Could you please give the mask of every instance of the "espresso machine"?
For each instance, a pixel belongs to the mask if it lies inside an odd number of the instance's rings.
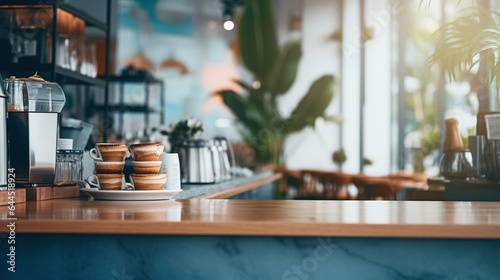
[[[4,83],[9,96],[9,104],[7,123],[7,131],[9,147],[10,168],[14,168],[16,176],[16,184],[23,186],[29,186],[52,185],[54,182],[57,152],[57,143],[59,131],[59,114],[65,103],[65,96],[60,86],[56,83],[47,82],[40,78],[23,80],[14,78],[9,78]]]

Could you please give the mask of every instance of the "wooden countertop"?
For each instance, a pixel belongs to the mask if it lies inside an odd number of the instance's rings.
[[[59,199],[36,202],[29,202],[16,205],[16,233],[55,233],[150,234],[225,235],[300,236],[394,237],[431,238],[500,238],[500,202],[438,202],[404,201],[319,201],[198,199],[142,202],[108,201],[91,201],[87,198]],[[0,232],[6,232],[8,222],[8,207],[3,205],[0,209]]]

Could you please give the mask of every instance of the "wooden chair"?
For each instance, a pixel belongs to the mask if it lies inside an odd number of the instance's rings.
[[[368,183],[364,185],[364,191],[365,199],[374,200],[395,200],[398,192],[394,185],[391,184],[386,181],[382,181],[378,182],[374,182]]]
[[[416,182],[426,183],[428,178],[430,177],[425,174],[420,172],[408,173],[404,171],[398,171],[398,172],[391,174],[386,177],[394,179],[410,180]]]
[[[354,198],[347,193],[347,187],[352,181],[352,175],[340,172],[319,170],[302,170],[302,174],[303,182],[302,189],[299,190],[299,195],[310,198],[323,199],[352,199]]]
[[[416,182],[407,178],[396,176],[373,177],[360,174],[353,179],[353,183],[358,187],[359,193],[359,199],[383,199],[392,200],[396,199],[397,194],[401,192],[404,188],[408,188],[417,187],[417,185],[422,184],[421,182]]]
[[[362,173],[354,175],[336,171],[314,170],[306,170],[296,171],[290,172],[297,178],[298,186],[298,197],[302,199],[327,199],[331,200],[336,199],[381,199],[394,200],[400,192],[406,189],[422,189],[422,185],[425,185],[427,178],[424,174],[399,172],[385,176],[380,177],[374,176],[368,176]],[[347,187],[352,184],[359,190],[357,195],[350,194]]]

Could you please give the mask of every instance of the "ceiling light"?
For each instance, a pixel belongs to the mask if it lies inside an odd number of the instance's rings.
[[[234,29],[235,25],[234,20],[233,22],[234,16],[234,10],[236,6],[237,8],[237,3],[226,0],[223,1],[224,7],[224,9],[222,17],[223,23],[223,28],[228,31],[230,31]]]
[[[223,25],[224,29],[229,31],[234,29],[234,22],[231,20],[228,20],[224,21]]]

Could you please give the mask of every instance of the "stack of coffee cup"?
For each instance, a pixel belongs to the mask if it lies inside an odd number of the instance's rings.
[[[162,165],[161,156],[165,147],[161,144],[153,143],[144,143],[142,144],[134,144],[130,145],[130,152],[133,160],[132,163],[135,173],[130,175],[130,180],[133,185],[135,190],[162,190],[166,184],[167,174],[161,173],[160,172]]]
[[[96,147],[90,150],[90,156],[94,159],[96,174],[90,176],[88,179],[89,184],[97,187],[102,190],[121,190],[126,188],[125,178],[123,172],[125,160],[128,156],[128,150],[127,146],[123,144],[99,143]]]

